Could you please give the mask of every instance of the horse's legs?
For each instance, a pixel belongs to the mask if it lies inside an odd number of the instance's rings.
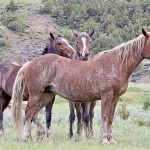
[[[74,102],[69,101],[69,105],[70,111],[69,120],[70,124],[69,131],[69,137],[72,138],[73,136],[73,124],[75,120],[75,114],[74,109],[75,105],[74,107]]]
[[[37,129],[36,133],[37,137],[37,139],[41,139],[45,134],[45,130],[41,123],[39,122],[38,121],[38,117],[37,119],[38,112],[34,114],[32,120],[35,125]]]
[[[86,138],[89,139],[90,137],[90,125],[89,127],[90,117],[89,113],[90,109],[90,103],[89,102],[87,103],[81,103],[82,108],[83,112],[83,117],[82,115],[83,119],[84,129],[86,134]]]
[[[77,117],[77,134],[80,136],[82,133],[82,112],[81,103],[75,102],[76,113]]]
[[[45,106],[52,101],[53,101],[55,96],[53,95],[55,94],[49,93],[43,93],[40,98],[38,102],[36,104],[36,110],[34,112],[32,119],[33,123],[36,125],[37,129],[37,139],[39,139],[43,138],[43,135],[45,135],[45,130],[41,123],[38,121],[37,116],[39,111]]]
[[[103,93],[101,95],[101,110],[102,126],[101,135],[102,139],[102,143],[105,144],[110,144],[109,140],[108,142],[107,133],[107,127],[109,115],[111,104],[113,95],[113,91],[107,91],[109,92]]]
[[[31,139],[31,131],[30,127],[32,118],[34,114],[36,114],[38,108],[41,102],[40,100],[41,94],[34,94],[36,95],[32,96],[30,94],[27,106],[25,112],[25,124],[22,132],[22,136],[21,137],[23,141],[27,141]]]
[[[4,134],[3,125],[3,112],[8,105],[11,99],[11,97],[6,94],[5,94],[3,90],[0,90],[0,136],[1,138]]]
[[[97,102],[91,102],[90,105],[90,109],[89,113],[90,117],[90,135],[91,137],[90,138],[94,137],[93,136],[93,120],[94,114],[94,110],[96,103]]]
[[[51,122],[52,110],[53,104],[55,100],[55,96],[52,100],[53,101],[49,101],[51,102],[47,104],[49,105],[46,106],[46,134],[48,138],[51,134]]]
[[[118,102],[119,98],[115,98],[115,100],[114,98],[111,104],[111,108],[109,114],[108,125],[107,126],[108,128],[107,133],[108,139],[110,143],[114,144],[118,143],[112,138],[112,124],[115,112],[115,109]]]
[[[1,138],[4,134],[3,127],[3,100],[4,102],[3,96],[2,89],[0,92],[0,136]]]

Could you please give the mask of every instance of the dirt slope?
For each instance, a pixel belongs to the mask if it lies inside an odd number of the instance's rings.
[[[4,60],[8,59],[12,61],[16,61],[22,64],[27,61],[32,59],[34,57],[38,56],[44,48],[47,42],[47,38],[48,38],[50,32],[56,32],[57,30],[57,25],[52,17],[49,16],[51,15],[43,15],[39,14],[37,10],[30,10],[28,13],[28,17],[26,22],[25,22],[27,26],[26,32],[21,35],[18,35],[7,28],[6,27],[1,25],[0,28],[0,35],[4,37],[6,37],[5,38],[9,44],[9,50],[7,53],[8,58],[4,57],[3,60]]]

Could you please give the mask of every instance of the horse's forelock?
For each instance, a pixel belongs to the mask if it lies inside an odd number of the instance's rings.
[[[89,33],[83,32],[82,32],[78,34],[77,39],[77,40],[81,40],[84,36],[86,39],[91,39],[91,37],[87,34]]]

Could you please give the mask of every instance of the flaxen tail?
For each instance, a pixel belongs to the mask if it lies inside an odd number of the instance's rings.
[[[24,69],[27,65],[29,63],[26,63],[26,64],[22,66],[18,72],[18,73],[15,79],[13,87],[12,100],[12,107],[11,105],[12,113],[12,117],[14,125],[21,131],[23,123],[22,112],[22,104],[24,92],[25,87],[24,78]]]

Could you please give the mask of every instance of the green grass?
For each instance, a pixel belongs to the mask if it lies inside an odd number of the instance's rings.
[[[86,141],[84,137],[80,139],[79,139],[75,136],[74,138],[70,140],[67,135],[68,129],[68,122],[64,122],[64,120],[60,121],[62,122],[54,122],[52,126],[53,132],[53,138],[49,139],[46,139],[46,137],[43,141],[39,142],[38,143],[35,139],[35,135],[33,133],[33,138],[34,138],[32,142],[25,143],[17,141],[18,135],[15,133],[18,133],[10,128],[6,130],[7,134],[5,139],[0,140],[0,149],[3,150],[31,150],[29,149],[36,150],[41,150],[39,149],[46,150],[51,149],[60,150],[64,149],[65,150],[77,150],[75,149],[82,150],[99,150],[121,150],[148,150],[150,146],[150,142],[149,139],[150,133],[147,131],[150,131],[150,127],[140,127],[135,124],[132,123],[131,120],[125,121],[120,120],[119,122],[115,119],[113,133],[114,131],[114,137],[117,139],[118,143],[117,145],[109,145],[111,146],[106,145],[102,145],[99,140],[99,126],[96,122],[94,125],[94,140],[90,142]],[[32,129],[32,133],[34,132]]]
[[[121,98],[125,101],[128,101],[128,103],[135,104],[143,104],[146,99],[150,99],[150,91],[149,93],[150,89],[150,85],[148,84],[136,84],[130,83],[127,91]]]
[[[150,146],[150,139],[149,141],[150,133],[150,126],[144,126],[146,125],[141,126],[137,123],[139,119],[145,120],[144,119],[150,120],[150,115],[149,111],[142,110],[143,103],[142,105],[142,98],[140,103],[129,103],[128,106],[130,114],[129,119],[125,120],[120,119],[120,118],[116,112],[115,119],[113,125],[113,134],[118,143],[117,145],[101,145],[99,138],[99,133],[101,124],[100,117],[100,101],[98,101],[95,109],[94,126],[94,137],[92,141],[87,141],[83,132],[82,138],[78,138],[75,133],[76,129],[76,121],[74,127],[74,135],[73,139],[69,139],[68,137],[69,121],[68,123],[69,109],[68,102],[63,99],[57,96],[53,109],[52,133],[52,137],[48,139],[44,137],[43,141],[36,141],[35,128],[32,124],[32,135],[33,139],[32,142],[24,143],[17,140],[19,136],[18,132],[12,128],[10,121],[11,117],[12,116],[4,117],[5,123],[5,130],[6,134],[5,138],[0,140],[0,150],[38,150],[50,150],[48,149],[55,150],[93,150],[145,150],[149,150]],[[135,96],[136,95],[143,92],[144,88],[138,88],[138,85],[130,85],[126,94],[127,96],[129,92],[134,92]],[[39,117],[40,122],[45,126],[45,121],[44,116],[45,112],[43,109]]]

